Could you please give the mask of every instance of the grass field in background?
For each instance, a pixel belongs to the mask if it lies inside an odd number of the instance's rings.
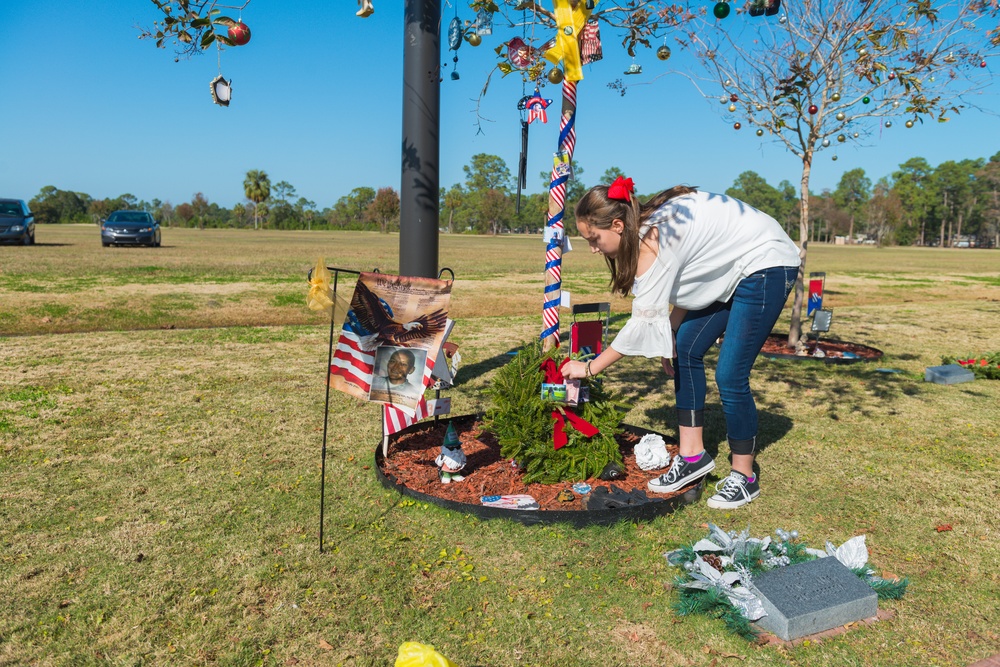
[[[718,512],[700,503],[645,524],[579,529],[478,520],[401,497],[377,483],[371,458],[380,435],[379,407],[332,393],[327,462],[326,554],[318,553],[319,474],[329,322],[305,309],[305,273],[319,257],[341,268],[396,270],[399,236],[361,233],[164,230],[162,249],[101,247],[96,227],[40,227],[35,247],[0,247],[0,587],[0,665],[387,665],[405,640],[431,643],[458,665],[966,665],[1000,651],[1000,456],[1000,381],[943,386],[923,382],[923,369],[946,355],[1000,350],[1000,251],[812,246],[807,271],[824,271],[834,336],[885,350],[881,362],[843,366],[760,359],[751,380],[761,413],[762,497],[740,511]],[[672,570],[661,554],[704,536],[708,522],[762,536],[778,528],[797,529],[812,547],[865,533],[875,569],[911,579],[903,600],[883,603],[896,617],[831,639],[784,649],[748,645],[711,619],[678,617],[670,610]],[[484,391],[508,351],[538,334],[543,244],[539,237],[495,237],[441,236],[441,264],[456,271],[452,311],[463,362],[452,397],[455,415],[485,409]],[[627,358],[608,373],[608,382],[632,402],[625,421],[675,435],[671,394],[655,362]],[[576,301],[607,300],[606,268],[580,241],[564,261],[564,282]],[[724,424],[717,393],[710,389],[705,434],[722,476],[727,472]],[[613,299],[613,329],[623,324],[628,302]]]

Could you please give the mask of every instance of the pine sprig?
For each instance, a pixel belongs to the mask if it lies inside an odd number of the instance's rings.
[[[568,444],[559,450],[553,448],[553,405],[543,400],[540,393],[544,375],[541,369],[542,362],[554,356],[553,352],[544,352],[540,342],[526,344],[509,363],[499,370],[488,392],[492,404],[486,415],[486,428],[496,435],[503,457],[517,461],[524,469],[524,483],[538,482],[548,484],[561,481],[582,480],[598,475],[609,462],[623,463],[616,436],[619,432],[623,405],[620,399],[607,390],[602,384],[588,379],[581,383],[590,390],[590,400],[574,409],[578,415],[598,428],[599,433],[590,439],[567,425]]]

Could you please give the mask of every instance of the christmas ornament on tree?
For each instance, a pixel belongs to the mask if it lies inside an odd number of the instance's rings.
[[[247,44],[250,40],[251,36],[251,32],[248,26],[240,21],[238,23],[228,28],[228,36],[234,45],[241,46]]]
[[[481,45],[482,39],[477,33],[471,33],[467,38],[468,43],[474,47]]]
[[[869,104],[870,102],[871,101],[869,96],[864,96],[862,99],[862,103],[865,104]]]
[[[730,104],[728,108],[728,111],[731,112],[735,112],[737,108],[735,104]]]
[[[843,134],[841,134],[837,136],[837,141],[841,143],[845,142],[846,140],[846,136]]]
[[[831,142],[830,141],[828,138],[824,138],[822,141],[822,146],[825,147],[829,147]]]
[[[814,115],[819,112],[818,111],[818,107],[815,105],[810,105],[808,108],[808,113],[812,115]]]
[[[764,133],[762,129],[757,129],[756,132],[756,136],[760,137],[763,136],[763,132]]]
[[[844,121],[846,119],[846,115],[842,112],[838,112],[836,115],[836,120],[840,121]]]
[[[734,130],[740,130],[741,128],[741,123],[739,122],[735,122],[733,126]]]
[[[831,100],[835,102],[839,101],[841,99],[841,95],[837,92],[834,92],[831,96]]]
[[[885,120],[884,127],[887,128],[891,128],[892,126],[892,122],[891,120],[887,120],[886,122]]]
[[[718,19],[725,19],[730,13],[730,5],[726,2],[720,1],[715,5],[713,10],[714,16]]]
[[[914,124],[913,120],[907,120],[905,123],[905,127],[909,129],[910,127],[911,129],[914,125]]]
[[[665,45],[663,45],[658,48],[657,53],[657,58],[662,61],[665,61],[669,59],[671,55],[671,51],[669,47]]]
[[[894,71],[890,71],[887,76],[889,80],[893,80],[896,78],[896,74]]]
[[[730,101],[734,103],[738,101],[738,96],[734,93],[730,95]]]
[[[448,49],[456,52],[453,58],[453,70],[450,76],[451,80],[457,80],[461,77],[457,71],[458,54],[458,50],[461,46],[463,33],[461,21],[457,15],[457,5],[456,8],[456,14],[449,24],[448,33]]]
[[[834,155],[833,155],[831,159],[832,161],[836,161],[838,160],[838,156],[836,154]]]
[[[231,80],[226,81],[220,73],[210,84],[211,91],[213,102],[219,106],[228,107],[230,103],[232,90],[231,87]]]
[[[564,78],[564,75],[561,69],[557,67],[550,70],[547,77],[551,84],[558,84],[562,82]]]

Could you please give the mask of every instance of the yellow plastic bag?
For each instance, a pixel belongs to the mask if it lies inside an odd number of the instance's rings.
[[[440,654],[432,646],[414,642],[406,642],[400,646],[397,658],[394,667],[459,667]]]

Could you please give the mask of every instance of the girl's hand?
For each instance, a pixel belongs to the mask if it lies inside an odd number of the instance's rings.
[[[587,376],[586,371],[586,366],[585,362],[571,360],[564,364],[561,370],[562,374],[565,379],[583,379]]]
[[[671,359],[661,357],[661,363],[664,371],[668,377],[674,377],[675,373],[672,363]]]

